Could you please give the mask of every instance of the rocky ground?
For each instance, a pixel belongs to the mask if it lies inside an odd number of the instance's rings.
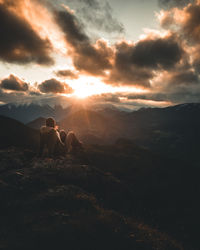
[[[36,157],[33,151],[14,148],[0,150],[0,249],[18,249],[23,250],[58,249],[83,250],[117,249],[124,250],[128,249],[163,250],[184,249],[181,244],[166,234],[125,213],[123,207],[127,209],[131,192],[129,186],[124,182],[110,173],[102,170],[93,166],[86,158],[82,157],[69,155],[55,159],[48,158],[42,159]]]

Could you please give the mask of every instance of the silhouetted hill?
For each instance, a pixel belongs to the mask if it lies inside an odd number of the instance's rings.
[[[80,156],[70,156],[53,159],[40,159],[35,157],[33,152],[26,150],[22,151],[15,148],[4,150],[0,150],[0,171],[1,175],[0,188],[0,200],[1,204],[0,211],[0,235],[2,236],[0,242],[2,249],[12,250],[19,249],[23,250],[48,249],[65,249],[84,250],[88,249],[99,250],[119,250],[123,249],[128,250],[170,250],[193,249],[196,243],[186,244],[183,234],[181,243],[168,233],[159,231],[159,228],[144,222],[144,217],[148,215],[150,220],[157,218],[149,208],[148,202],[143,203],[143,197],[136,197],[141,194],[141,190],[133,189],[134,185],[126,181],[122,178],[117,177],[108,170],[102,170],[101,166],[96,167],[92,162],[88,163]],[[171,210],[166,209],[168,216]],[[186,248],[181,247],[183,242]],[[159,208],[159,214],[163,211]],[[86,156],[89,149],[86,149]],[[151,199],[155,194],[153,192]],[[174,226],[172,222],[171,227]]]
[[[192,103],[190,104],[183,104],[175,106],[164,108],[156,108],[142,109],[136,112],[128,113],[127,124],[127,130],[131,138],[138,144],[149,148],[154,151],[177,157],[182,157],[187,156],[187,158],[196,157],[198,154],[198,149],[200,145],[200,132],[199,128],[200,124],[200,104],[196,103]]]
[[[78,111],[71,114],[64,119],[60,121],[60,126],[61,128],[67,130],[65,131],[72,130],[82,139],[87,139],[87,135],[90,135],[88,139],[90,138],[91,139],[86,141],[89,143],[113,143],[120,134],[122,125],[122,124],[119,117],[114,115],[109,117],[104,114],[100,112],[83,109]]]
[[[119,179],[122,183],[126,183],[131,193],[128,197],[124,194],[124,199],[120,198],[121,203],[117,205],[111,202],[112,209],[116,205],[119,210],[135,218],[139,218],[149,224],[157,227],[163,232],[167,232],[176,239],[183,243],[183,249],[199,249],[199,243],[197,240],[198,224],[200,221],[200,217],[199,213],[200,203],[197,198],[200,194],[199,176],[200,172],[199,165],[192,161],[189,163],[183,160],[170,159],[157,153],[153,153],[145,148],[140,148],[132,141],[125,139],[119,139],[115,145],[99,145],[86,147],[86,154],[94,166],[102,170],[109,173]]]
[[[38,146],[39,140],[39,135],[38,131],[34,130],[15,120],[7,117],[1,116],[0,117],[0,125],[1,123],[0,130],[0,147],[3,148],[10,146],[21,146],[31,148],[35,148],[35,150]]]

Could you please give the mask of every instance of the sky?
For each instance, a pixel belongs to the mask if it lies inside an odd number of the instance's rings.
[[[136,109],[143,107],[163,107],[176,104],[200,101],[200,83],[199,79],[200,69],[200,0],[71,0],[0,0],[0,104],[13,103],[29,103],[34,102],[53,105],[58,104],[66,106],[75,101],[98,104],[99,103],[111,104],[121,108]]]

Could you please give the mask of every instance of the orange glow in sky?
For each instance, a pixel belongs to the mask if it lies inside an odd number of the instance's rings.
[[[129,92],[136,93],[143,93],[147,92],[147,90],[140,88],[125,86],[115,87],[111,85],[108,85],[104,83],[99,79],[94,77],[90,77],[82,76],[76,81],[73,81],[73,83],[67,83],[73,88],[74,92],[73,95],[74,96],[78,98],[85,98],[94,95],[98,95],[106,93]]]

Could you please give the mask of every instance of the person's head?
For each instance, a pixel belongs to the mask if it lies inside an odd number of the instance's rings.
[[[47,118],[46,121],[46,126],[49,127],[55,128],[56,124],[55,120],[54,119],[50,117],[51,118]]]

